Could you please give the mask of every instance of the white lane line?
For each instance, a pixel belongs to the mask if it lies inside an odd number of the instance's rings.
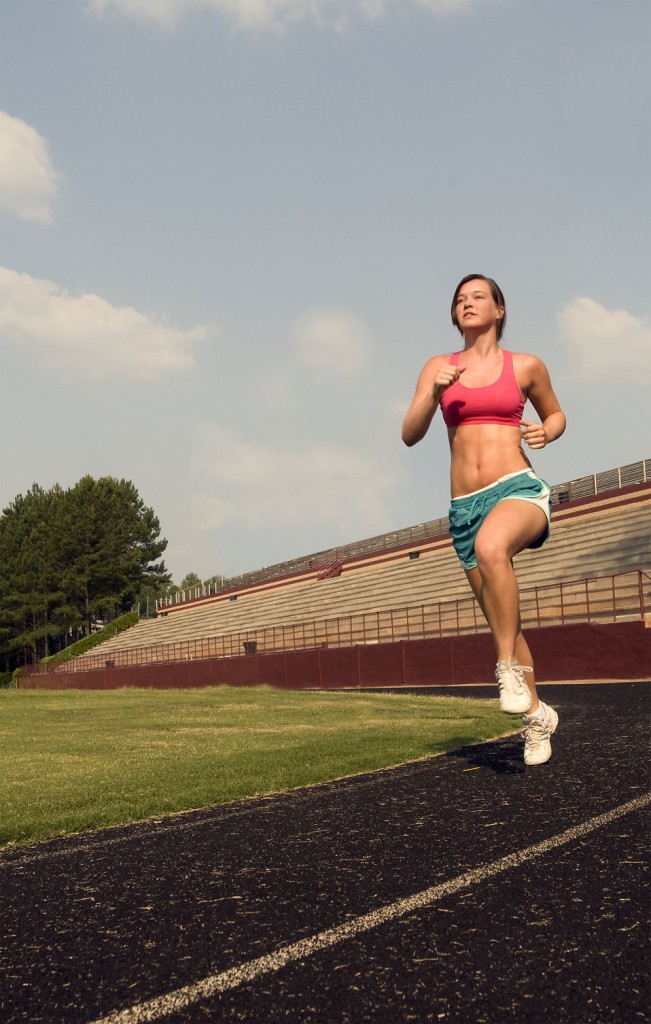
[[[91,1024],[137,1024],[154,1021],[180,1011],[197,1002],[279,970],[293,962],[304,959],[322,950],[333,947],[346,940],[410,913],[428,906],[441,899],[508,870],[522,865],[589,833],[651,803],[651,792],[639,797],[548,839],[506,856],[498,860],[471,870],[453,879],[402,899],[340,925],[278,949],[274,952],[168,993],[95,1020]]]

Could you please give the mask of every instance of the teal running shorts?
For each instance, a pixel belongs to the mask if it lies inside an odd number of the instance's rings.
[[[501,501],[507,499],[521,500],[534,504],[544,512],[547,520],[547,527],[529,548],[539,548],[547,541],[550,532],[551,510],[551,489],[546,482],[538,478],[532,470],[524,470],[504,476],[491,485],[469,494],[452,499],[449,515],[450,531],[456,553],[464,569],[470,569],[478,566],[474,547],[476,535],[490,511]]]

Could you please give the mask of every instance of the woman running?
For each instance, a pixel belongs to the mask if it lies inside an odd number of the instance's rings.
[[[538,698],[531,653],[521,630],[518,586],[512,560],[520,550],[541,547],[550,535],[550,487],[534,473],[522,447],[522,440],[530,449],[541,449],[564,433],[566,423],[544,363],[535,356],[501,349],[500,342],[506,323],[506,304],[497,282],[480,274],[466,275],[455,290],[451,308],[452,321],[465,339],[462,351],[432,357],[424,366],[402,428],[403,443],[412,446],[424,438],[439,406],[448,431],[451,454],[451,488],[450,529],[455,550],[492,633],[497,657],[496,675],[502,712],[523,715],[524,759],[526,765],[541,765],[551,757],[551,736],[558,725],[558,714]],[[529,399],[541,422],[522,420],[524,404]]]

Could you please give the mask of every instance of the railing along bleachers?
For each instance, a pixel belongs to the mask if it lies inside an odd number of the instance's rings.
[[[446,535],[449,525],[447,517],[437,519],[351,543],[335,549],[329,549],[267,567],[232,578],[210,581],[200,586],[177,592],[157,601],[157,608],[164,609],[222,594],[244,590],[275,580],[311,572],[317,573],[338,562],[342,563],[368,555],[374,555],[400,547],[416,545]],[[651,482],[651,458],[556,485],[552,489],[552,505],[561,505],[642,483]]]
[[[341,576],[323,581],[298,578],[272,589],[252,590],[197,605],[188,605],[167,616],[143,622],[103,645],[102,650],[143,644],[145,635],[150,642],[238,632],[255,626],[288,624],[360,611],[374,611],[467,595],[467,581],[460,569],[448,535],[431,544],[383,555],[374,561],[357,561],[344,566]],[[613,574],[625,570],[651,567],[651,485],[624,506],[617,492],[594,500],[585,507],[560,506],[556,509],[550,542],[539,551],[524,551],[517,559],[518,576],[522,589],[550,580],[576,579]]]
[[[108,668],[229,657],[322,647],[348,647],[358,644],[371,644],[488,632],[474,597],[460,597],[425,605],[355,613],[324,619],[262,627],[211,637],[199,637],[89,654],[58,666],[50,663],[42,667],[42,672],[79,672],[97,668]],[[521,607],[524,628],[567,624],[578,622],[613,622],[644,618],[651,613],[651,574],[639,570],[606,577],[549,583],[521,591]],[[29,674],[38,672],[37,665]]]
[[[452,549],[449,534],[409,548],[362,557],[342,565],[341,576],[320,580],[313,575],[175,608],[174,613],[141,623],[89,653],[65,664],[65,671],[122,664],[242,654],[254,644],[259,651],[305,646],[376,642],[387,637],[412,637],[416,622],[424,622],[422,636],[481,631],[486,628]],[[550,542],[538,551],[525,551],[516,559],[526,623],[550,624],[582,616],[590,622],[599,614],[640,617],[649,610],[648,575],[651,570],[651,482],[628,490],[556,505]],[[544,598],[546,585],[552,588]]]

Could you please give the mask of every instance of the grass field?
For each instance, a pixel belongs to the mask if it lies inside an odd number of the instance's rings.
[[[499,712],[497,701],[382,693],[285,691],[265,687],[245,688],[218,687],[191,690],[41,691],[0,690],[0,846],[25,844],[51,837],[290,789],[397,764],[512,732],[513,721]]]

